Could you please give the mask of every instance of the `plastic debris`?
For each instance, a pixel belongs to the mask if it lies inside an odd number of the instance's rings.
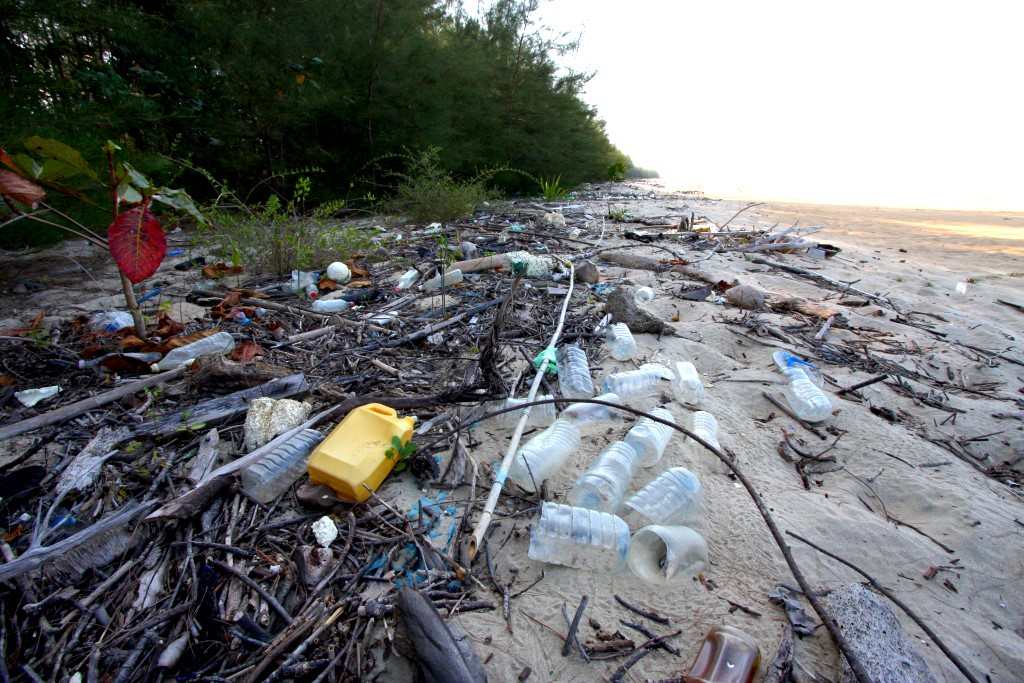
[[[335,523],[329,516],[323,516],[314,522],[311,526],[311,530],[318,545],[324,548],[329,547],[337,537],[339,532]]]
[[[32,407],[40,402],[57,395],[62,390],[60,386],[53,385],[45,387],[29,389],[15,392],[14,396],[24,407]]]
[[[301,424],[308,416],[312,408],[310,404],[289,399],[256,398],[250,402],[244,425],[245,445],[248,450],[253,450],[265,444],[278,435]]]

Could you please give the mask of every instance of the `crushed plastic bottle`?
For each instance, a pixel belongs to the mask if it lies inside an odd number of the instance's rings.
[[[546,502],[542,504],[540,517],[532,526],[528,555],[533,560],[593,571],[613,573],[621,569],[625,562],[630,543],[629,528],[623,520],[612,514],[560,504]]]
[[[399,279],[396,285],[396,289],[401,290],[409,289],[419,277],[419,272],[415,269],[408,269]]]
[[[615,323],[608,326],[607,339],[610,355],[616,360],[623,361],[631,359],[637,352],[637,345],[633,336],[626,323]]]
[[[532,407],[526,425],[528,427],[544,427],[549,425],[557,418],[556,403],[537,405]],[[502,428],[514,429],[522,415],[522,411],[517,410],[504,413],[488,420],[485,424],[489,426],[493,424]],[[485,407],[487,413],[502,409],[522,405],[529,402],[526,398],[510,397],[504,400],[489,402]],[[538,395],[535,400],[549,400],[554,398],[550,395]]]
[[[559,349],[558,360],[558,369],[559,385],[564,398],[591,398],[594,394],[595,390],[586,353],[576,343]]]
[[[463,259],[469,260],[476,258],[478,251],[477,245],[469,241],[464,241],[460,243],[460,249]]]
[[[707,635],[685,679],[692,683],[753,683],[760,664],[760,651],[756,641],[741,630],[727,626],[713,627]]]
[[[105,312],[97,313],[90,317],[89,323],[92,330],[99,333],[114,333],[120,330],[134,325],[134,321],[132,316],[129,312],[119,311],[107,311]]]
[[[652,287],[644,286],[640,286],[634,292],[634,302],[637,304],[641,304],[649,302],[655,299],[656,295]]]
[[[638,530],[631,539],[627,559],[630,568],[635,576],[646,582],[665,584],[692,577],[704,570],[708,560],[708,550],[704,538],[694,530],[684,526],[672,526],[650,525]]]
[[[344,299],[337,298],[329,300],[317,300],[313,302],[311,307],[313,311],[320,313],[337,313],[347,310],[352,306],[351,302]]]
[[[578,425],[613,421],[623,419],[623,413],[607,406],[593,403],[573,403],[563,411],[561,417],[574,422]],[[603,393],[594,399],[618,404],[622,402],[619,396],[613,393]]]
[[[534,492],[541,483],[559,471],[568,459],[579,447],[581,439],[579,428],[573,421],[558,419],[546,429],[535,436],[518,450],[514,458],[508,475],[511,480],[527,491]]]
[[[711,413],[704,411],[695,411],[692,415],[692,422],[691,431],[717,449],[722,450],[718,439],[718,424],[716,418]],[[694,462],[703,457],[707,450],[703,445],[691,438],[686,437],[682,448],[689,461]]]
[[[697,370],[692,362],[684,361],[678,361],[673,364],[672,387],[676,400],[683,404],[698,405],[703,402],[705,395],[704,386]]]
[[[268,504],[284,493],[306,470],[308,456],[323,439],[323,435],[317,430],[305,429],[286,442],[277,447],[261,459],[241,471],[242,489],[246,495],[263,504]]]
[[[24,407],[32,407],[39,403],[56,395],[61,391],[61,387],[55,385],[38,388],[34,388],[21,391],[15,392],[14,396]]]
[[[624,505],[654,523],[664,525],[690,524],[699,520],[703,502],[703,487],[697,475],[684,467],[674,467],[665,471],[625,501]]]
[[[818,422],[823,421],[831,417],[832,406],[829,398],[818,385],[814,382],[812,369],[808,368],[808,362],[790,354],[786,354],[785,366],[780,368],[787,378],[788,383],[784,392],[790,407],[799,418],[808,422]],[[777,357],[776,362],[780,364]]]
[[[513,270],[519,263],[525,270],[525,275],[530,278],[545,278],[550,277],[555,268],[554,261],[550,256],[536,256],[526,251],[515,251],[509,252],[505,255]]]
[[[234,339],[230,333],[222,331],[183,346],[173,349],[157,363],[152,366],[154,372],[169,370],[178,367],[203,356],[222,355],[231,352],[235,345]]]
[[[673,375],[665,366],[655,363],[648,363],[635,370],[616,373],[607,376],[603,382],[603,391],[613,393],[624,399],[628,399],[653,396],[661,385],[663,380],[667,379]]]
[[[675,430],[668,426],[654,421],[647,417],[642,417],[627,433],[624,440],[635,448],[640,458],[639,465],[648,469],[659,462]],[[673,415],[666,408],[657,408],[649,412],[654,416],[675,423]]]
[[[586,472],[577,479],[567,498],[568,502],[575,507],[586,508],[602,512],[615,513],[621,505],[638,459],[638,453],[630,444],[618,440],[605,448]]]
[[[459,269],[455,269],[446,272],[442,275],[438,275],[425,282],[422,286],[422,291],[432,291],[437,290],[443,287],[447,288],[459,283],[463,282],[463,272]]]

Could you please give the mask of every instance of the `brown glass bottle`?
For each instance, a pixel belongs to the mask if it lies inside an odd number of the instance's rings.
[[[689,683],[752,683],[760,662],[760,651],[754,639],[738,629],[727,626],[713,627],[705,638],[700,650],[685,679]]]

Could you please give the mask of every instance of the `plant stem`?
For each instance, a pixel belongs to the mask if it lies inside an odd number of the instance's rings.
[[[137,335],[143,340],[147,335],[146,325],[134,293],[131,282],[118,265],[126,305],[132,315]],[[113,157],[113,150],[107,147],[106,152],[110,181],[110,189],[112,205],[112,220],[116,221],[118,217],[120,199],[117,192],[118,180]]]

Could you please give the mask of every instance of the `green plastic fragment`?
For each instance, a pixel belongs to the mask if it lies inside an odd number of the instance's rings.
[[[534,367],[539,370],[547,360],[545,371],[549,374],[557,374],[558,369],[557,362],[556,352],[554,347],[549,346],[542,351],[534,358],[533,363]]]

